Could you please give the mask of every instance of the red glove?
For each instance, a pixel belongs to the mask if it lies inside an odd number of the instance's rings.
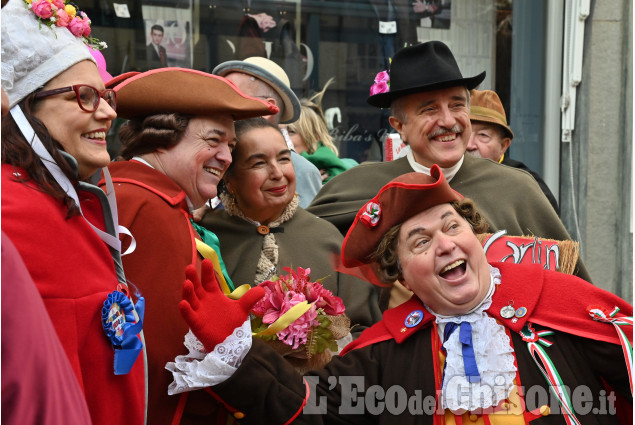
[[[261,287],[254,287],[247,292],[238,300],[232,300],[221,292],[211,260],[204,259],[202,263],[200,281],[196,268],[192,265],[186,266],[186,279],[183,286],[183,299],[179,304],[180,312],[192,331],[208,352],[212,352],[215,346],[225,340],[235,329],[243,324],[254,304],[264,296],[265,290]]]

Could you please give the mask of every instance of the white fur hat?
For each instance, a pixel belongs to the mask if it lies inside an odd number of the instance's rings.
[[[8,95],[11,107],[56,76],[79,62],[85,60],[95,61],[85,43],[83,37],[76,37],[67,27],[49,26],[39,22],[37,17],[24,0],[10,0],[0,13],[1,25],[1,81],[2,87]]]

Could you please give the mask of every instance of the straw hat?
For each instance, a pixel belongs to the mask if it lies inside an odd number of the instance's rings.
[[[238,72],[250,75],[263,81],[270,85],[282,99],[284,104],[284,113],[279,121],[283,124],[294,122],[299,118],[301,110],[300,102],[295,94],[290,88],[290,81],[288,76],[284,70],[276,63],[264,57],[251,57],[241,61],[237,60],[227,61],[220,64],[213,69],[212,73],[221,76],[225,76],[233,72]]]

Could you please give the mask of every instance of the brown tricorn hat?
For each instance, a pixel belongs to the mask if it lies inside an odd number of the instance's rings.
[[[507,123],[506,114],[501,101],[497,93],[491,90],[472,90],[470,98],[470,120],[473,121],[491,123],[499,125],[510,139],[513,139],[514,135]]]
[[[179,113],[200,116],[208,116],[220,113],[227,113],[233,116],[234,120],[238,120],[277,113],[279,108],[260,99],[248,96],[240,91],[236,85],[222,77],[191,69],[173,67],[156,69],[141,73],[132,75],[113,87],[117,95],[117,115],[122,118],[129,119],[163,113]]]
[[[410,94],[459,86],[464,86],[469,90],[478,86],[485,78],[485,71],[473,77],[464,78],[452,53],[447,45],[440,41],[432,41],[403,48],[397,52],[391,62],[389,91],[373,95],[366,99],[368,104],[381,108],[389,108],[392,102],[398,98]]]
[[[431,176],[423,173],[415,172],[404,174],[392,180],[381,189],[378,194],[359,210],[344,240],[341,253],[342,264],[347,267],[357,267],[373,262],[369,257],[374,251],[386,232],[396,225],[400,224],[419,213],[434,206],[463,199],[462,195],[452,189],[442,173],[441,169],[435,164],[430,170]]]

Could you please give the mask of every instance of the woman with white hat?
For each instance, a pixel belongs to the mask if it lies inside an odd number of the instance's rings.
[[[116,94],[106,89],[86,43],[96,45],[96,40],[90,37],[90,19],[75,6],[61,0],[51,2],[11,0],[2,10],[2,88],[8,95],[11,111],[2,121],[2,229],[15,244],[41,295],[85,397],[93,424],[143,424],[145,412],[145,386],[142,338],[140,334],[143,315],[142,297],[134,306],[121,268],[116,213],[103,191],[85,181],[111,160],[106,149],[105,135],[116,115]],[[12,347],[26,351],[38,349],[36,341],[32,347]],[[15,306],[17,315],[21,306]]]

